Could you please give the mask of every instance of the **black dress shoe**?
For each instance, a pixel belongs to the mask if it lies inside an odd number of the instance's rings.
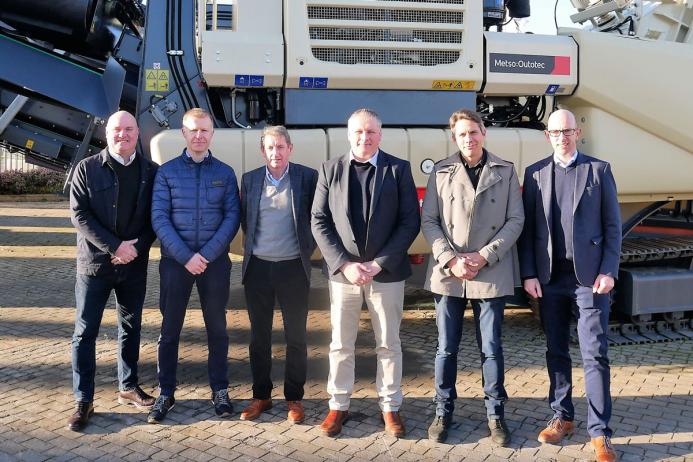
[[[488,420],[488,424],[491,436],[492,441],[499,446],[503,447],[508,445],[511,440],[510,432],[503,418],[493,418]]]
[[[155,401],[154,397],[147,394],[139,386],[118,392],[118,403],[126,405],[133,405],[140,409],[148,409],[152,407]]]
[[[68,428],[73,431],[80,431],[87,425],[89,418],[93,415],[94,411],[93,402],[91,401],[78,401],[76,404],[76,408],[74,413],[69,417],[68,422]]]

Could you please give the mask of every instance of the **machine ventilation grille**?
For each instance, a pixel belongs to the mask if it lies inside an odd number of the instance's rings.
[[[387,0],[393,2],[416,3],[422,3],[443,4],[447,4],[460,5],[464,4],[464,0]]]
[[[310,39],[316,40],[370,41],[387,42],[441,43],[452,44],[461,44],[463,36],[462,31],[442,31],[411,29],[377,29],[355,28],[320,27],[310,27]]]
[[[312,53],[315,58],[321,61],[345,64],[358,64],[432,66],[453,64],[461,59],[464,40],[464,0],[391,0],[384,2],[369,0],[353,0],[348,6],[333,6],[307,5],[307,15]]]
[[[371,8],[347,7],[336,7],[308,6],[308,19],[323,19],[359,21],[400,22],[423,23],[454,24],[463,24],[463,13],[460,11],[435,11],[427,10]]]
[[[455,63],[460,57],[460,51],[414,50],[392,50],[353,48],[320,48],[312,47],[313,56],[322,61],[335,62],[342,64],[373,64],[430,66]]]

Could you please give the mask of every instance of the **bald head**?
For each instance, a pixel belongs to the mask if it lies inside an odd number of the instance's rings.
[[[135,151],[139,132],[136,120],[133,115],[126,111],[118,111],[110,116],[106,125],[106,135],[109,151],[122,157],[127,161]]]
[[[547,129],[545,133],[548,140],[554,149],[554,153],[564,161],[568,161],[577,150],[577,142],[581,134],[581,130],[577,126],[576,118],[573,113],[564,109],[553,112],[549,117]]]
[[[552,113],[549,118],[548,123],[549,130],[551,130],[552,125],[558,125],[575,128],[577,127],[576,119],[574,115],[571,111],[564,109],[559,109]]]

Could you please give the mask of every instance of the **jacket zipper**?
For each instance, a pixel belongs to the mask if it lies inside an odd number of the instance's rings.
[[[201,170],[202,164],[195,164],[196,172],[196,210],[195,223],[196,221],[195,239],[196,251],[199,251],[200,247],[199,242],[200,222],[201,218],[200,207],[200,184]]]

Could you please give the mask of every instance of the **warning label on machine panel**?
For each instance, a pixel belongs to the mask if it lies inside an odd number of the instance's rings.
[[[169,70],[153,69],[145,69],[145,91],[168,92],[169,90]]]
[[[497,53],[490,53],[489,62],[489,72],[504,73],[531,74],[564,75],[570,75],[570,56],[562,56],[531,55],[519,54]]]
[[[470,90],[474,89],[476,81],[462,80],[433,80],[432,82],[431,89],[436,90]]]

